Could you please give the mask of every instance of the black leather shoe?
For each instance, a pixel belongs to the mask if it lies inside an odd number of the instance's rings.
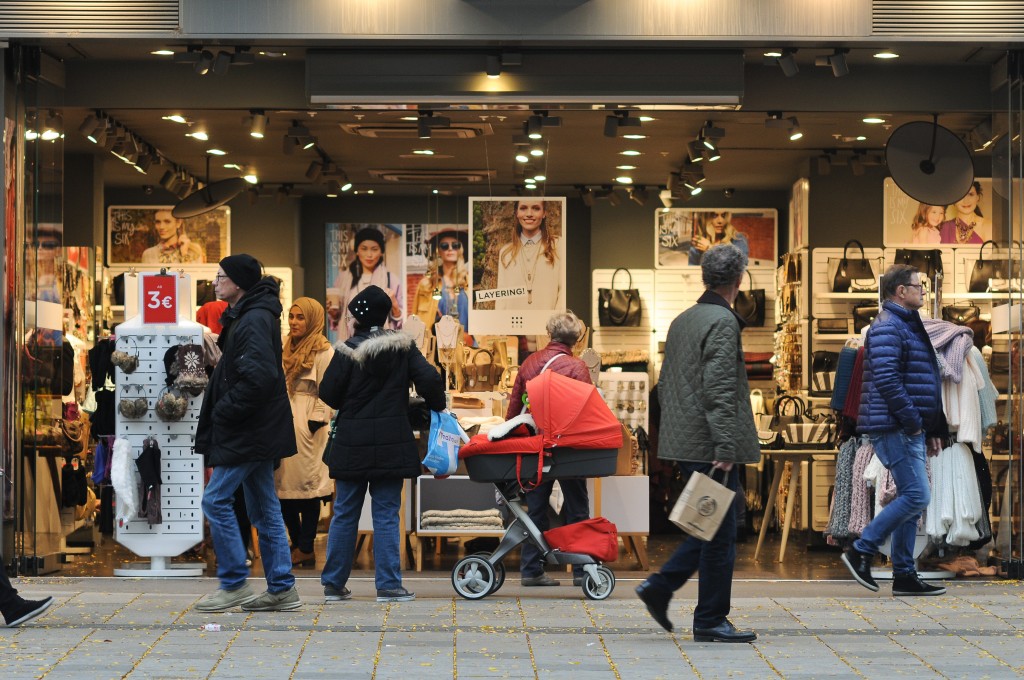
[[[906,575],[894,575],[893,586],[893,596],[933,596],[942,595],[946,593],[945,587],[934,586],[923,581],[917,573],[913,573]]]
[[[712,628],[693,628],[693,637],[696,642],[716,642],[739,643],[749,643],[757,640],[757,635],[750,631],[740,631],[735,628],[731,622],[726,619],[724,622]]]
[[[852,575],[858,583],[872,591],[877,592],[880,588],[871,574],[871,564],[873,560],[873,555],[861,552],[851,545],[843,554],[841,559]]]
[[[645,604],[648,611],[655,621],[667,631],[672,633],[673,625],[667,616],[667,610],[672,594],[652,586],[646,581],[635,589],[636,594]]]

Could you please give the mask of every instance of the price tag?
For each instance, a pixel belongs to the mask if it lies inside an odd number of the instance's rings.
[[[144,324],[174,324],[178,323],[177,286],[177,277],[173,275],[142,275],[142,297],[140,301],[140,306],[142,310],[142,320]]]

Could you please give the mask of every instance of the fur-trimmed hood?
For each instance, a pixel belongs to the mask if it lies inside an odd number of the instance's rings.
[[[409,335],[400,331],[386,330],[379,330],[365,333],[359,332],[348,340],[338,342],[333,346],[341,354],[348,357],[361,367],[372,372],[378,372],[377,369],[389,367],[399,355],[403,355],[414,346],[414,339]]]

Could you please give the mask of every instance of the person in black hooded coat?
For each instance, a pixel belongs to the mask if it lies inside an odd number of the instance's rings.
[[[336,499],[328,539],[326,563],[321,578],[327,602],[348,599],[350,592],[345,586],[352,568],[359,518],[368,486],[371,495],[374,542],[375,583],[378,601],[406,601],[415,597],[401,586],[399,516],[403,481],[421,474],[419,455],[408,418],[409,387],[410,379],[430,410],[440,411],[445,408],[444,384],[438,372],[424,358],[409,335],[382,329],[392,305],[390,296],[378,286],[368,286],[348,306],[356,321],[355,334],[339,346],[321,381],[319,396],[327,405],[338,410],[333,441],[327,461],[331,477],[336,480]]]
[[[199,602],[195,609],[205,612],[223,611],[238,606],[249,611],[274,611],[294,609],[302,605],[294,586],[288,541],[274,484],[275,461],[296,453],[292,414],[287,395],[282,360],[280,318],[282,311],[278,281],[262,275],[262,266],[249,255],[239,254],[223,258],[215,282],[215,294],[230,305],[221,318],[223,330],[217,341],[223,353],[207,385],[197,427],[195,449],[213,469],[201,506],[209,523],[216,555],[220,589]],[[247,585],[246,553],[233,507],[234,494],[241,485],[244,492],[248,517],[257,530],[268,591],[257,597]]]

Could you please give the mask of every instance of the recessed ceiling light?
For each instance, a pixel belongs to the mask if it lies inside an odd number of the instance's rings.
[[[772,50],[764,51],[763,55],[764,57],[773,58],[778,58],[783,56],[782,50],[776,50]]]
[[[899,58],[899,54],[888,50],[884,50],[874,54],[874,58],[881,59],[894,59]]]
[[[165,49],[155,50],[150,52],[151,55],[162,56],[172,56],[175,54],[173,50]]]
[[[633,178],[628,176],[620,176],[615,178],[615,181],[621,184],[633,184]]]
[[[183,124],[187,122],[186,118],[178,114],[171,114],[173,115],[163,116],[161,119],[171,121],[176,123]]]
[[[206,151],[209,155],[222,156],[227,155],[227,152],[223,150],[215,148],[213,148]]]
[[[257,175],[255,170],[249,169],[244,176],[245,181],[251,184],[257,184],[259,181],[258,175]]]
[[[634,140],[646,139],[648,135],[638,134],[625,134],[622,138]]]
[[[538,147],[530,149],[529,154],[532,156],[539,157],[544,155],[544,150]]]
[[[516,155],[515,160],[520,163],[527,163],[529,160],[529,156],[525,154],[521,153],[520,153]]]
[[[419,155],[429,156],[434,155],[435,151],[428,149],[418,149],[413,151],[414,154]]]
[[[881,124],[885,122],[885,119],[880,117],[874,116],[871,116],[863,118],[863,122],[867,124]]]
[[[633,170],[637,169],[637,166],[633,165],[618,165],[615,169],[622,170]]]
[[[405,116],[400,118],[400,120],[405,121],[414,121],[412,122],[418,121],[418,117],[416,116]]]
[[[274,58],[286,56],[287,52],[265,51],[259,51],[258,55]]]
[[[437,189],[433,189],[432,192],[432,194],[439,194],[439,190]]]
[[[334,193],[329,193],[325,195],[329,198],[336,198],[338,194]]]
[[[546,175],[540,174],[536,175],[535,175],[533,179],[538,182],[541,182],[546,181],[547,178]]]
[[[866,141],[867,139],[867,137],[863,135],[861,135],[856,137],[856,141]]]
[[[194,132],[188,133],[187,132],[185,136],[202,141],[208,141],[209,137],[205,131],[196,131]]]
[[[627,150],[620,152],[620,155],[631,156],[637,156],[641,155],[641,152],[636,150]]]
[[[656,121],[657,119],[653,117],[649,116],[639,116],[639,120],[642,122],[649,122]]]

